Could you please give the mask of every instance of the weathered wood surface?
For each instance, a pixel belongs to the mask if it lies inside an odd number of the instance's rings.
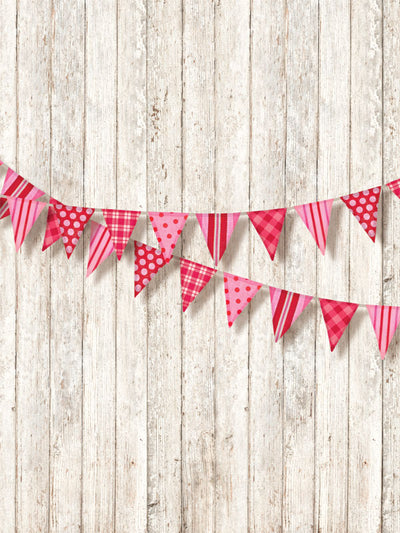
[[[179,266],[171,262],[138,299],[133,298],[133,243],[121,262],[111,259],[86,280],[88,231],[68,262],[61,243],[40,254],[45,218],[43,214],[19,253],[15,255],[10,220],[1,221],[0,258],[1,361],[0,366],[0,529],[5,532],[98,532],[329,532],[396,533],[400,530],[399,379],[398,334],[382,364],[366,310],[361,311],[332,355],[317,302],[312,303],[282,342],[274,344],[268,293],[262,290],[232,328],[227,328],[222,277],[217,275],[186,313],[181,313]],[[335,2],[287,0],[148,0],[48,1],[0,0],[1,40],[0,159],[55,196],[69,203],[148,210],[227,211],[269,208],[336,196],[399,177],[400,151],[400,9],[395,0],[339,0]],[[375,303],[398,304],[400,202],[386,191],[383,195],[377,243],[373,245],[343,205],[334,204],[326,256],[322,257],[300,219],[289,212],[275,262],[271,263],[258,235],[245,218],[241,219],[220,268],[275,285],[322,296]],[[209,254],[196,221],[190,218],[176,251],[211,266]],[[134,235],[155,245],[153,231],[141,219]]]

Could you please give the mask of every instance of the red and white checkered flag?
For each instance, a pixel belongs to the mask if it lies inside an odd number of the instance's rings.
[[[120,260],[135,227],[138,219],[140,215],[140,211],[115,210],[111,209],[103,209],[103,215],[112,239],[118,260]]]
[[[286,208],[282,208],[280,209],[276,209],[264,211],[256,211],[248,212],[248,215],[251,221],[261,238],[270,256],[271,260],[274,260],[275,255],[282,229],[286,213]]]
[[[319,299],[323,316],[326,326],[330,344],[330,349],[333,351],[348,325],[358,307],[358,304],[348,302],[344,302],[321,298]]]
[[[181,258],[180,261],[182,295],[182,307],[184,312],[189,305],[202,290],[210,280],[216,272],[216,270],[206,266]]]

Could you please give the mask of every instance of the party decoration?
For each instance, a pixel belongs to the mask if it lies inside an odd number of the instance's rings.
[[[367,305],[368,312],[377,338],[381,357],[383,360],[385,356],[390,343],[396,330],[400,320],[400,307],[391,306]]]
[[[48,208],[48,214],[47,219],[46,230],[43,244],[42,249],[43,252],[50,246],[63,236],[62,235],[60,227],[56,213],[54,207],[50,204]]]
[[[326,326],[330,344],[331,351],[333,351],[351,320],[358,307],[358,304],[347,302],[336,301],[329,299],[319,298],[321,309]]]
[[[165,259],[161,251],[143,243],[135,241],[135,289],[134,293],[136,297],[158,272],[163,267],[170,261]]]
[[[110,209],[104,209],[102,210],[104,218],[112,239],[118,260],[120,260],[135,227],[138,219],[140,215],[140,211],[134,211]]]
[[[15,171],[0,162],[0,166],[4,165],[7,169],[4,183],[1,191],[1,195],[12,197],[24,198],[30,200],[36,200],[45,194],[43,191],[36,187],[24,178],[16,173]],[[10,214],[6,198],[0,198],[0,219],[7,217]]]
[[[75,248],[81,236],[86,225],[92,216],[94,212],[93,208],[88,208],[65,205],[51,197],[50,201],[53,206],[66,252],[68,259],[69,259]],[[54,236],[56,237],[56,233],[53,227]],[[55,223],[53,219],[52,224]]]
[[[228,323],[229,327],[231,327],[238,316],[242,313],[243,309],[247,306],[261,288],[262,284],[256,282],[251,280],[224,272],[224,278],[225,294],[227,311]]]
[[[270,286],[269,288],[273,319],[273,328],[276,342],[284,335],[308,305],[312,299],[312,296],[304,295],[277,288]]]
[[[163,255],[165,259],[169,259],[172,255],[177,241],[180,235],[188,217],[188,214],[184,213],[164,212],[149,212],[149,217],[158,241],[160,244]]]
[[[216,272],[216,270],[204,265],[182,258],[180,258],[181,285],[182,291],[182,308],[184,313],[189,305],[207,284]]]
[[[256,211],[248,212],[248,215],[253,225],[260,236],[270,256],[271,260],[274,260],[275,255],[278,245],[286,213],[286,207],[281,209],[275,209],[264,211]]]
[[[240,215],[240,213],[224,213],[220,214],[197,214],[196,216],[206,241],[208,248],[216,266],[223,255],[225,251]]]
[[[91,220],[91,232],[89,250],[89,256],[86,276],[88,277],[114,250],[114,245],[111,238],[111,235],[107,227]]]
[[[334,199],[310,203],[294,207],[295,209],[314,238],[323,255],[325,254],[326,242],[333,200]]]
[[[10,197],[7,199],[13,227],[16,250],[18,251],[27,235],[33,226],[42,211],[45,207],[47,203],[32,200],[28,200],[21,198],[16,198]]]
[[[377,219],[378,209],[381,190],[380,186],[348,195],[342,196],[341,199],[351,211],[361,226],[374,243],[376,236]]]
[[[392,192],[399,198],[400,198],[400,179],[396,179],[391,182],[387,183],[387,185]]]

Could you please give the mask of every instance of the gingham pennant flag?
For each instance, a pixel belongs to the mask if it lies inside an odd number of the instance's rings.
[[[398,326],[400,319],[400,307],[392,306],[368,305],[367,306],[368,311],[378,342],[381,358],[384,359],[390,343]]]
[[[160,249],[156,249],[146,244],[136,241],[135,242],[135,275],[134,277],[135,281],[134,296],[136,297],[148,284],[158,272],[162,268],[171,260],[165,258]]]
[[[46,203],[32,200],[28,200],[21,198],[14,198],[8,197],[7,199],[13,227],[16,250],[18,251],[27,235],[33,226],[42,211],[46,205]]]
[[[118,260],[120,260],[135,227],[141,212],[139,211],[118,210],[108,209],[103,209],[103,215],[112,239],[114,245]]]
[[[91,221],[91,231],[88,263],[87,268],[87,277],[114,251],[114,247],[109,230],[106,226],[93,221]]]
[[[274,260],[275,255],[283,225],[286,213],[286,207],[281,209],[277,209],[262,211],[256,211],[248,212],[248,215],[253,225],[260,236],[270,256],[271,260]]]
[[[342,196],[341,199],[350,210],[361,226],[374,243],[375,243],[378,211],[381,188],[380,186],[348,195]]]
[[[165,259],[170,259],[173,253],[177,241],[180,235],[188,217],[188,213],[162,212],[149,212],[149,218]]]
[[[323,255],[325,254],[327,235],[328,231],[333,199],[322,201],[309,203],[295,207],[295,209],[314,238]]]
[[[44,192],[33,185],[13,170],[5,165],[4,163],[0,162],[0,176],[5,173],[5,180],[1,191],[1,195],[12,197],[24,198],[30,200],[36,200],[45,194]],[[0,219],[7,217],[10,213],[8,207],[7,198],[0,198]]]
[[[319,298],[320,303],[323,316],[326,326],[330,344],[331,351],[333,351],[351,320],[358,307],[358,304],[347,302],[335,301],[335,300]]]
[[[231,327],[236,319],[250,302],[263,285],[251,280],[227,273],[224,273],[224,282],[226,303],[228,322],[229,327]]]
[[[273,326],[276,342],[283,336],[308,305],[312,299],[312,296],[304,295],[269,286],[269,287],[273,319]]]
[[[48,210],[46,229],[44,240],[42,248],[42,251],[44,251],[59,239],[63,236],[62,235],[54,207],[50,203]]]
[[[182,308],[184,313],[189,305],[202,290],[210,280],[216,272],[216,270],[204,265],[182,258],[180,260],[181,283],[182,293]]]
[[[216,266],[222,257],[225,251],[240,215],[240,213],[225,213],[211,214],[197,214],[196,216],[206,241],[209,250]]]
[[[400,179],[397,179],[393,181],[386,184],[393,193],[399,198],[400,198]]]

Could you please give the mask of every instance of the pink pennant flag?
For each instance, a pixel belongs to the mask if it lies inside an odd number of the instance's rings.
[[[216,272],[216,270],[201,264],[182,258],[180,260],[181,281],[182,295],[182,304],[183,312],[185,312],[188,306],[203,289],[207,284]]]
[[[351,211],[371,240],[375,243],[378,211],[381,188],[380,186],[348,195],[342,196],[341,199]]]
[[[253,225],[260,236],[270,256],[271,260],[274,260],[275,255],[283,225],[286,213],[286,208],[276,209],[264,211],[256,211],[248,212],[248,215]]]
[[[65,205],[52,198],[50,201],[52,203],[60,230],[68,259],[69,259],[75,248],[82,234],[84,229],[94,212],[94,210],[90,208],[71,206]],[[57,234],[54,229],[55,238]]]
[[[383,360],[400,320],[400,307],[391,306],[367,305],[368,312],[377,338],[381,356]]]
[[[134,290],[135,297],[142,291],[158,272],[163,267],[169,262],[169,259],[165,259],[160,249],[156,249],[141,242],[135,241],[135,292]]]
[[[323,316],[325,322],[330,343],[330,349],[333,351],[344,332],[351,320],[358,307],[358,304],[347,302],[336,301],[328,299],[319,298],[320,303]]]
[[[395,180],[386,184],[393,193],[399,198],[400,198],[400,179],[396,179],[398,180]]]
[[[294,207],[295,209],[314,238],[323,255],[325,254],[327,235],[328,231],[333,199],[322,201],[314,202]]]
[[[236,319],[242,312],[244,308],[248,305],[255,295],[261,288],[262,284],[256,282],[248,279],[233,275],[228,273],[224,273],[224,280],[226,304],[227,310],[228,324],[230,328]]]
[[[103,209],[103,215],[112,239],[114,245],[118,260],[120,260],[135,227],[138,219],[140,215],[140,211],[115,210],[113,209]]]
[[[208,248],[213,259],[216,266],[222,257],[225,251],[240,215],[240,213],[231,213],[213,214],[198,214],[196,215],[202,231],[207,243]]]
[[[8,197],[7,199],[13,227],[16,250],[18,251],[27,235],[33,226],[42,211],[46,205],[46,203],[32,200],[28,200],[21,198],[16,198]]]
[[[284,335],[304,310],[312,299],[312,296],[304,295],[269,286],[273,320],[273,326],[276,342]]]
[[[111,235],[107,227],[91,220],[91,229],[88,264],[86,278],[106,259],[107,259],[114,250],[114,245],[111,238]]]
[[[48,210],[47,222],[45,235],[43,244],[42,249],[44,251],[58,240],[62,235],[54,207],[50,203]]]
[[[165,259],[170,259],[173,253],[174,248],[188,217],[188,213],[160,212],[149,212],[149,217],[158,241],[160,244],[162,253]]]
[[[44,192],[33,185],[10,168],[7,169],[5,180],[0,194],[10,197],[16,197],[31,200],[36,200],[45,194]],[[0,198],[0,219],[7,217],[10,213],[8,208],[7,199],[3,198]]]

